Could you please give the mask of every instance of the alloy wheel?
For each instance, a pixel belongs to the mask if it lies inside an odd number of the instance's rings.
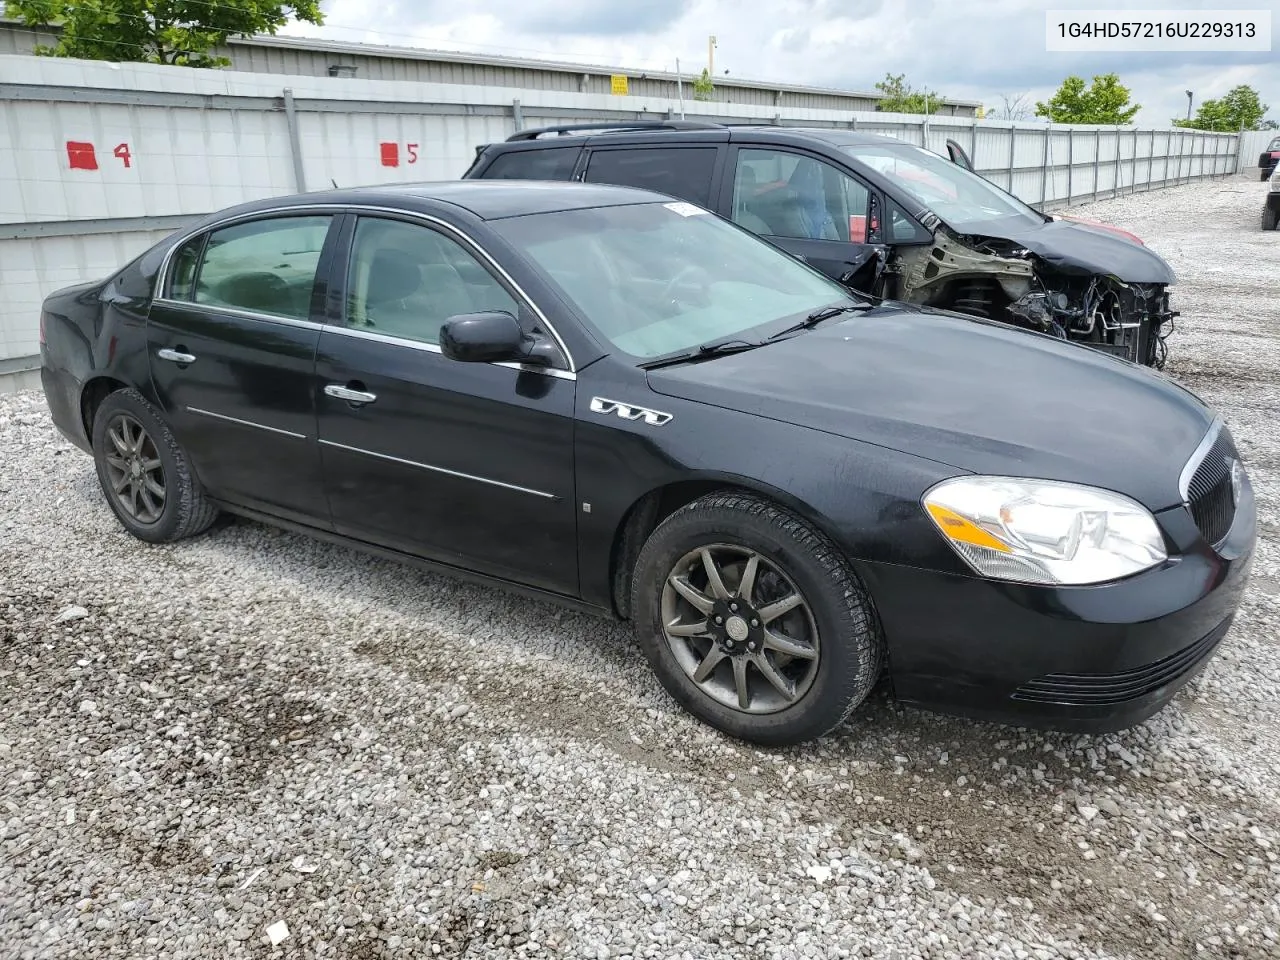
[[[124,512],[141,524],[153,524],[159,520],[164,510],[166,495],[165,480],[161,458],[153,440],[138,420],[126,414],[117,414],[107,426],[106,434],[109,446],[104,458],[111,494]]]
[[[809,603],[786,572],[755,550],[730,544],[709,544],[688,552],[676,563],[665,581],[661,601],[664,636],[677,662],[703,693],[726,706],[750,714],[772,714],[794,705],[808,692],[817,674],[820,658],[819,635]]]

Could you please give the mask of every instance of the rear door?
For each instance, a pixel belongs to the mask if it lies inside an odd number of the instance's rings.
[[[866,183],[818,156],[795,148],[768,145],[731,147],[721,193],[721,214],[807,262],[837,280],[860,289],[871,289],[884,247],[869,242],[877,227],[876,197]]]
[[[332,252],[331,227],[335,218],[329,213],[302,212],[258,217],[203,233],[184,244],[173,256],[169,276],[161,278],[163,296],[155,298],[148,320],[149,359],[153,385],[167,420],[191,460],[201,483],[215,497],[304,523],[328,527],[328,511],[319,464],[314,397],[315,356],[323,307],[323,291],[317,283]]]
[[[694,143],[674,144],[664,138],[662,145],[633,144],[617,146],[607,145],[588,147],[581,179],[587,182],[636,187],[670,195],[709,209],[713,207],[726,148],[724,144],[701,140]]]

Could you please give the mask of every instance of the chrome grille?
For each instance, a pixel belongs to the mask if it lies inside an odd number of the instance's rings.
[[[1238,454],[1229,431],[1221,425],[1214,440],[1192,471],[1184,489],[1184,496],[1196,525],[1206,540],[1215,546],[1224,540],[1231,528],[1236,508],[1232,490],[1231,467]]]

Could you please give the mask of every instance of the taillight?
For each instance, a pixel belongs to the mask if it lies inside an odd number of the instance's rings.
[[[45,311],[41,311],[39,321],[39,343],[43,346],[46,342],[46,324],[47,314]]]

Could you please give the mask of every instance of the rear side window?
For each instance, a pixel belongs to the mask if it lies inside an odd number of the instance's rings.
[[[486,179],[516,179],[570,181],[581,151],[580,147],[558,147],[506,152],[494,159],[481,176]]]
[[[200,253],[205,237],[201,234],[185,243],[175,255],[170,290],[168,295],[171,299],[188,301],[192,298],[193,283]]]
[[[687,148],[653,148],[600,150],[592,152],[586,173],[586,181],[642,188],[670,195],[706,207],[710,205],[710,192],[717,152],[715,147],[691,147]]]
[[[326,215],[273,218],[235,225],[210,233],[196,277],[194,302],[302,320],[309,318],[312,293],[319,259],[331,219]]]

